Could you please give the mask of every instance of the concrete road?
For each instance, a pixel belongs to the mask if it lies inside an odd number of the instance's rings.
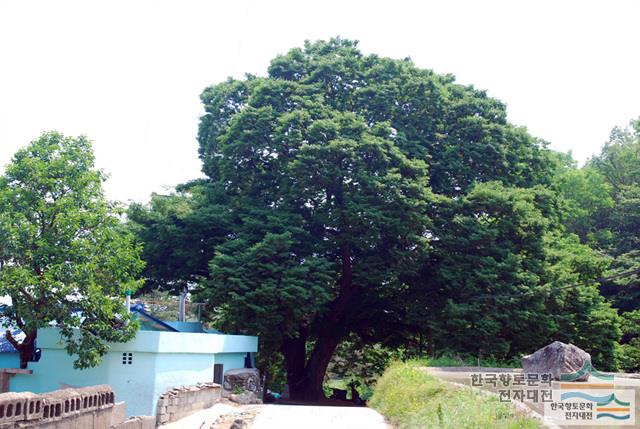
[[[210,408],[196,413],[175,422],[158,427],[161,429],[209,429],[214,422],[223,414],[238,413],[244,411],[252,410],[258,413],[250,429],[390,429],[380,414],[373,410],[365,407],[344,407],[289,405],[258,405],[240,406],[221,403]]]
[[[223,403],[219,403],[210,408],[197,412],[189,416],[183,418],[178,421],[159,426],[158,429],[208,429],[221,415],[240,411],[240,407],[230,405]]]
[[[381,415],[372,409],[364,407],[305,406],[301,405],[265,405],[255,419],[251,429],[375,429],[390,429]]]

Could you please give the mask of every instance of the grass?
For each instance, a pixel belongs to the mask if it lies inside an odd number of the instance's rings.
[[[472,390],[457,388],[430,375],[419,369],[425,362],[411,361],[402,363],[396,362],[389,367],[378,381],[369,405],[381,413],[398,429],[446,428],[467,429],[495,428],[500,429],[536,429],[542,426],[534,419],[528,418],[516,413],[511,404],[502,403],[497,398],[481,394]]]
[[[422,366],[439,367],[458,367],[463,366],[476,367],[478,366],[483,367],[520,368],[520,358],[509,361],[499,361],[492,358],[482,358],[480,359],[469,356],[462,356],[445,353],[433,357],[423,358],[418,361]]]

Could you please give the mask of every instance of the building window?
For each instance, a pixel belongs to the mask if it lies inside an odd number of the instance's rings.
[[[223,364],[214,364],[214,369],[213,367],[214,372],[214,376],[213,379],[214,383],[221,384],[223,383]]]
[[[132,357],[133,359],[132,353],[123,353],[122,356],[122,364],[125,365],[131,365],[132,363]]]

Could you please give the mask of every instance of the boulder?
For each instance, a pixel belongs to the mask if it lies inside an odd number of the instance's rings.
[[[525,373],[536,373],[540,374],[551,373],[554,380],[561,380],[561,374],[575,373],[581,371],[580,376],[570,381],[588,381],[589,375],[589,369],[591,369],[591,359],[590,354],[573,345],[556,341],[540,349],[533,353],[522,358],[522,366]]]
[[[247,391],[252,392],[261,397],[262,390],[259,370],[254,368],[245,368],[241,369],[234,369],[226,371],[224,375],[224,390],[233,391],[236,387]]]
[[[255,404],[261,404],[262,400],[258,398],[254,392],[247,391],[240,394],[230,394],[228,398],[230,401],[235,402],[242,405]]]
[[[248,423],[244,420],[240,419],[236,419],[232,424],[230,427],[230,429],[248,429]]]

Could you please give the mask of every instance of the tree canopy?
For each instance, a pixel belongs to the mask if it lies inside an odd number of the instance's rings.
[[[210,304],[208,316],[224,329],[260,335],[262,355],[283,354],[291,395],[299,399],[318,399],[322,394],[323,375],[337,346],[345,339],[396,346],[425,338],[429,347],[509,358],[536,348],[555,338],[573,341],[595,353],[594,358],[605,366],[621,333],[617,315],[599,294],[595,280],[606,270],[609,262],[579,240],[591,231],[578,229],[580,217],[592,215],[585,203],[594,199],[586,192],[580,203],[562,199],[558,186],[568,189],[583,178],[564,177],[566,185],[557,185],[558,176],[571,168],[568,158],[547,150],[546,143],[507,121],[505,105],[473,87],[458,84],[453,77],[418,68],[409,59],[397,60],[360,53],[356,42],[334,39],[306,44],[272,60],[267,76],[231,79],[205,89],[201,97],[206,112],[199,123],[199,152],[207,178],[180,188],[179,193],[169,197],[154,196],[149,207],[136,206],[130,213],[134,228],[146,244],[159,239],[173,242],[172,255],[190,260],[177,277],[198,283],[196,296]],[[161,261],[172,257],[154,244],[147,245],[148,261]],[[165,269],[153,262],[147,271],[150,282],[161,281]],[[573,216],[573,225],[564,221]]]
[[[106,200],[102,190],[103,173],[96,169],[90,141],[83,137],[66,137],[56,132],[44,134],[16,153],[0,180],[0,295],[11,297],[11,305],[4,307],[1,317],[4,326],[17,326],[26,334],[22,342],[7,331],[7,337],[20,353],[21,367],[26,367],[32,356],[38,329],[54,324],[59,328],[68,352],[77,356],[75,365],[82,368],[97,365],[108,348],[106,342],[123,342],[133,338],[137,326],[129,317],[124,306],[124,294],[126,289],[135,289],[139,284],[137,275],[143,266],[139,246],[134,243],[132,235],[123,228],[118,216],[121,210]]]

